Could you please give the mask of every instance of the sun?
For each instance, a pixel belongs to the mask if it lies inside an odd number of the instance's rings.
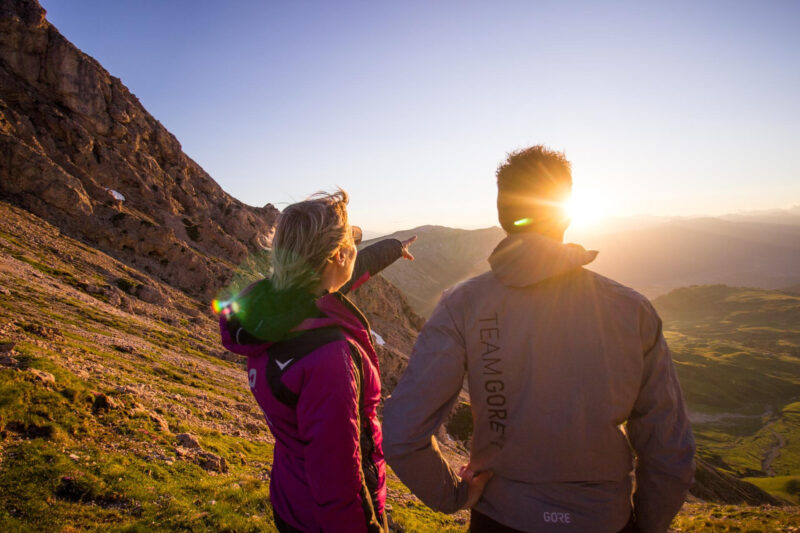
[[[583,228],[592,226],[609,216],[609,203],[600,195],[586,193],[582,194],[576,191],[566,203],[565,208],[567,214],[571,220],[571,226],[577,228]]]

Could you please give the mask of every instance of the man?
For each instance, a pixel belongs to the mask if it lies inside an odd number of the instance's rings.
[[[645,296],[584,268],[598,254],[561,241],[569,221],[562,206],[571,193],[571,167],[563,154],[536,146],[511,154],[497,172],[499,221],[508,235],[488,257],[492,270],[446,291],[416,342],[407,370],[386,405],[384,416],[384,449],[387,460],[402,481],[431,508],[452,513],[468,504],[468,490],[476,484],[472,473],[494,473],[472,513],[471,532],[535,531],[664,532],[682,505],[694,473],[694,442],[676,374],[656,312]],[[470,464],[461,481],[443,458],[432,435],[449,414],[467,375],[474,425]],[[635,454],[635,493],[632,477]]]

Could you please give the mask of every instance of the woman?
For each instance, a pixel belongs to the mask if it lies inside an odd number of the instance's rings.
[[[270,490],[276,526],[280,532],[310,531],[341,532],[388,531],[384,505],[386,496],[385,469],[381,440],[381,427],[376,413],[381,391],[378,362],[366,318],[339,289],[350,289],[402,256],[413,259],[407,248],[416,237],[402,243],[390,238],[364,250],[356,266],[357,248],[362,232],[348,223],[346,207],[348,195],[342,189],[332,195],[322,194],[284,209],[273,240],[273,276],[249,287],[226,308],[220,320],[223,343],[229,350],[248,356],[249,383],[276,440]]]

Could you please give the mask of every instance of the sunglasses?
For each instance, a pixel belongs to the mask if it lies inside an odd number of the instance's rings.
[[[361,228],[357,226],[351,226],[351,229],[354,243],[357,247],[361,242],[363,236]]]

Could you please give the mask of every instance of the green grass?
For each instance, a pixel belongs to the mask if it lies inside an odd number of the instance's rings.
[[[175,460],[173,437],[159,433],[149,417],[131,416],[121,409],[102,414],[92,412],[93,395],[81,382],[70,378],[68,373],[38,359],[33,361],[33,367],[51,370],[58,376],[56,390],[27,379],[26,373],[5,369],[0,372],[0,419],[4,428],[0,472],[0,522],[40,531],[57,531],[65,522],[77,530],[105,529],[105,524],[111,524],[119,530],[132,530],[255,531],[264,530],[270,522],[267,485],[261,477],[263,465],[271,463],[273,445],[210,432],[200,438],[204,448],[225,457],[230,467],[229,475],[213,475],[190,462]]]
[[[762,463],[782,437],[785,443],[769,467],[778,475],[800,475],[800,371],[800,297],[775,291],[729,287],[718,285],[678,289],[654,301],[664,321],[664,326],[689,410],[704,415],[716,415],[718,419],[695,424],[694,429],[700,455],[735,475],[759,477],[765,475]]]
[[[793,503],[795,505],[800,505],[800,474],[793,476],[755,477],[742,478],[746,481],[753,484],[766,491],[778,497]]]
[[[179,461],[171,465],[151,461],[139,454],[102,452],[91,447],[82,447],[76,454],[82,458],[77,461],[69,458],[56,446],[42,439],[36,439],[16,445],[5,452],[4,464],[0,470],[0,488],[3,492],[2,511],[13,521],[39,531],[55,531],[67,523],[76,530],[106,530],[109,526],[118,531],[152,530],[191,531],[254,531],[269,530],[271,522],[267,485],[259,478],[241,471],[225,476],[211,476],[195,464]]]
[[[392,509],[392,516],[394,521],[398,524],[404,527],[407,532],[431,532],[454,533],[467,531],[467,523],[457,523],[451,516],[433,511],[421,503],[412,501],[402,505],[395,504]]]
[[[774,507],[768,506],[756,507],[732,505],[698,504],[685,504],[681,512],[675,519],[669,529],[676,532],[699,533],[735,532],[746,533],[767,533],[783,531],[796,531],[796,529],[785,529],[789,527],[800,528],[800,514],[797,507],[791,508]]]

